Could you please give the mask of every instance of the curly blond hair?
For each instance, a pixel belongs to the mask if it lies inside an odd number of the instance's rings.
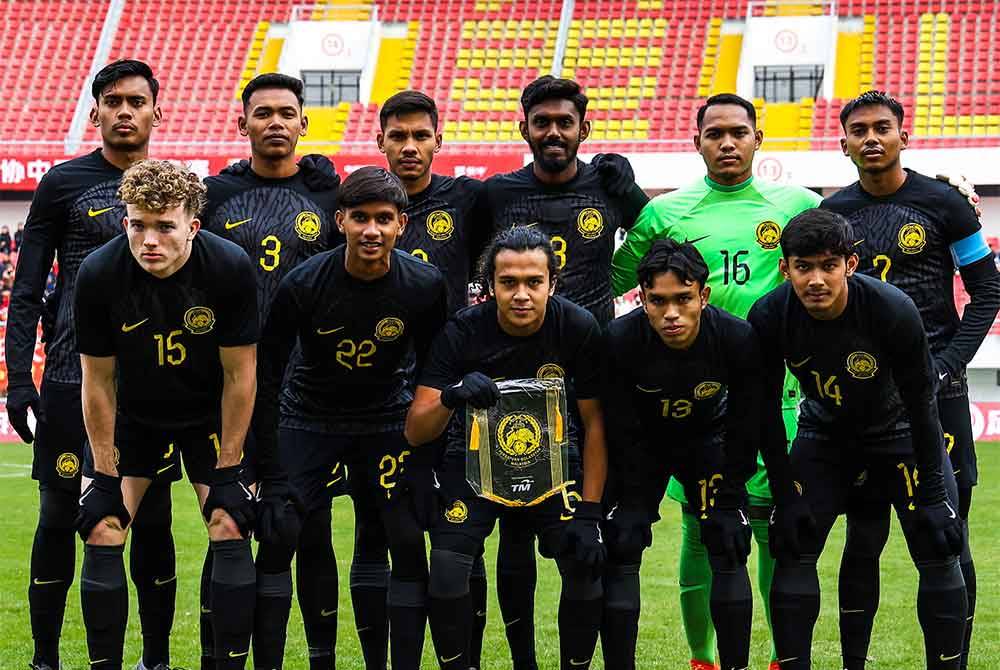
[[[197,216],[206,203],[206,188],[198,176],[186,168],[166,161],[147,159],[134,164],[124,172],[118,192],[118,196],[121,201],[149,212],[160,213],[182,204],[190,216]]]

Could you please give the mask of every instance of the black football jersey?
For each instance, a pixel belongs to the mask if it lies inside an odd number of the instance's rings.
[[[661,466],[673,471],[691,471],[699,455],[689,451],[697,445],[718,440],[725,440],[727,460],[725,479],[737,481],[740,488],[754,471],[760,418],[757,405],[762,387],[762,363],[755,333],[747,322],[709,304],[702,312],[699,333],[687,350],[675,350],[667,347],[650,324],[644,310],[639,308],[611,322],[608,327],[607,340],[609,382],[604,393],[611,460],[627,461],[626,452],[642,452],[638,462],[645,461],[651,467]]]
[[[289,272],[280,285],[262,336],[258,401],[265,409],[277,401],[280,387],[281,426],[334,434],[366,434],[401,430],[412,398],[413,359],[420,361],[448,316],[445,280],[436,268],[403,252],[393,249],[388,274],[378,279],[366,282],[350,275],[345,268],[345,245],[316,255]],[[302,349],[282,384],[285,366],[296,340]]]
[[[408,216],[407,225],[395,247],[432,264],[442,272],[448,285],[449,314],[468,305],[468,286],[476,269],[476,264],[491,235],[488,213],[483,209],[483,182],[466,177],[452,178],[433,174],[430,184],[424,191],[409,197],[409,202],[404,211]]]
[[[43,176],[34,195],[25,225],[8,315],[6,342],[6,359],[9,373],[30,374],[46,282],[55,258],[59,265],[57,291],[63,298],[58,302],[54,330],[47,343],[44,378],[53,382],[79,384],[82,378],[74,328],[73,293],[80,265],[90,253],[123,232],[124,206],[116,196],[123,171],[108,162],[99,149],[58,165]]]
[[[856,182],[824,200],[820,207],[840,213],[851,222],[860,260],[858,271],[894,285],[901,289],[913,300],[920,312],[932,353],[937,354],[946,347],[959,328],[960,320],[955,306],[953,288],[956,262],[950,246],[980,231],[981,224],[966,199],[952,185],[907,169],[907,177],[901,188],[892,195],[882,197],[870,195]]]
[[[560,274],[556,289],[557,293],[590,311],[604,325],[614,318],[610,271],[616,231],[620,228],[629,229],[648,199],[638,187],[621,199],[607,193],[598,171],[579,160],[577,175],[569,182],[555,186],[543,184],[535,176],[531,164],[514,172],[492,177],[486,181],[486,196],[492,219],[494,233],[516,226],[536,226],[549,236],[559,262]]]
[[[203,216],[204,227],[209,230],[239,245],[252,260],[257,280],[257,296],[261,319],[266,320],[279,283],[290,270],[306,259],[343,242],[343,236],[337,231],[334,216],[337,206],[337,188],[339,181],[336,177],[314,181],[308,179],[304,169],[287,178],[272,179],[262,178],[248,168],[242,170],[228,171],[206,179],[208,203]],[[330,172],[334,169],[327,159],[321,158],[328,164]]]
[[[441,390],[458,382],[469,372],[482,372],[496,381],[518,379],[547,378],[562,378],[566,386],[568,414],[568,439],[572,461],[578,462],[577,400],[597,398],[600,394],[603,353],[601,328],[591,314],[564,298],[554,296],[549,299],[542,327],[534,334],[527,336],[513,336],[503,331],[498,321],[496,301],[492,300],[466,308],[455,314],[435,340],[419,378],[418,384]],[[464,462],[465,436],[465,410],[455,412],[448,431],[448,462]]]
[[[780,428],[780,401],[785,365],[799,381],[803,396],[798,423],[799,434],[813,439],[855,442],[868,452],[903,455],[915,454],[921,471],[940,475],[942,436],[934,393],[935,383],[929,348],[918,310],[911,299],[899,289],[863,274],[848,277],[848,301],[844,312],[833,320],[818,320],[809,315],[788,282],[758,299],[747,317],[757,333],[765,367],[765,397]],[[767,449],[785,448],[784,431],[765,418],[765,432],[770,431],[762,447],[767,458]]]
[[[168,429],[204,425],[220,417],[223,374],[218,348],[255,344],[260,332],[250,259],[239,247],[203,230],[194,237],[190,257],[178,271],[163,280],[143,270],[132,255],[125,235],[113,240],[89,256],[79,269],[74,300],[79,353],[97,357],[116,356],[118,413],[128,420],[144,425]]]

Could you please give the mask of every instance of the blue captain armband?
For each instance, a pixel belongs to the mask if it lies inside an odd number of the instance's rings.
[[[952,253],[958,267],[963,267],[980,260],[985,257],[989,256],[992,252],[980,230],[972,234],[965,238],[954,243],[950,246]]]

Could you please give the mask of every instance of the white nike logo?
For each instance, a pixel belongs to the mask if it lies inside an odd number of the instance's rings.
[[[589,664],[591,660],[590,658],[582,660],[577,660],[570,658],[570,665],[575,666],[581,666]]]
[[[517,623],[521,620],[521,618],[517,618],[509,622],[505,622],[504,626],[509,628],[509,627]]]
[[[477,617],[485,617],[487,614],[487,612],[485,611],[477,611],[476,614]]]
[[[94,490],[95,489],[88,489],[88,490],[84,492],[81,496],[78,502],[82,505],[86,497],[90,495]]]
[[[459,653],[454,656],[449,658],[445,658],[444,656],[440,656],[440,659],[442,663],[448,663],[453,661],[457,659],[461,656],[461,653]]]
[[[944,378],[948,376],[948,373],[946,372],[938,375],[939,379],[940,380],[946,379]]]
[[[778,659],[777,663],[780,665],[780,664],[793,661],[798,659],[798,657],[788,657],[790,658]]]
[[[64,581],[60,579],[52,580],[42,580],[38,578],[33,578],[33,584],[37,586],[55,584]]]
[[[866,610],[862,609],[850,609],[840,608],[840,613],[845,614],[862,613]]]
[[[174,581],[178,578],[175,574],[174,576],[162,580],[158,578],[154,578],[154,584],[157,586],[162,586]]]
[[[741,522],[743,526],[748,526],[749,524],[748,520],[743,511],[742,509],[738,510],[741,518]]]
[[[955,519],[957,517],[956,513],[949,503],[945,502],[946,507],[948,508],[951,513],[950,516],[951,519]]]
[[[960,657],[962,653],[960,653],[950,656],[946,656],[942,654],[939,657],[941,661],[947,661],[954,660]]]

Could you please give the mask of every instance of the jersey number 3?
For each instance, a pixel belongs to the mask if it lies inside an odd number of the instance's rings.
[[[261,240],[261,246],[264,248],[263,255],[259,260],[260,266],[266,271],[270,272],[276,269],[279,265],[280,261],[281,241],[274,235],[268,235]]]

